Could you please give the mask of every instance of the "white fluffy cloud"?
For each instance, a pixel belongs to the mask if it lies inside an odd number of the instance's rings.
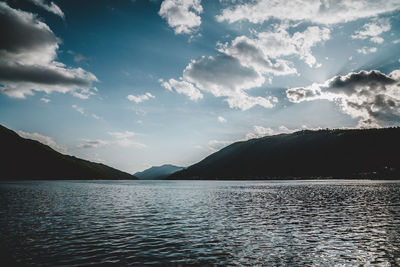
[[[202,91],[210,93],[216,97],[225,97],[225,100],[231,108],[238,108],[242,110],[246,110],[258,105],[268,108],[274,107],[269,98],[249,96],[245,91],[255,87],[259,87],[264,83],[265,79],[262,75],[251,68],[249,68],[240,64],[239,60],[227,54],[221,53],[214,57],[211,56],[207,57],[204,56],[196,60],[192,60],[185,69],[183,73],[183,80],[193,84]]]
[[[253,128],[253,132],[247,133],[245,137],[245,140],[256,138],[258,138],[266,136],[273,135],[275,132],[272,128],[260,126],[254,126]]]
[[[36,140],[37,141],[48,146],[61,153],[67,153],[67,148],[63,146],[57,144],[52,137],[47,136],[37,133],[32,133],[21,131],[17,131],[18,134],[22,137],[28,139]]]
[[[377,49],[376,47],[362,47],[358,49],[357,50],[358,53],[362,54],[366,55],[364,54],[374,53],[378,50]]]
[[[373,42],[378,44],[383,43],[384,40],[380,35],[385,32],[389,31],[392,28],[388,19],[379,19],[372,22],[365,24],[361,30],[355,32],[355,34],[351,36],[354,39],[361,39],[363,40],[368,39]]]
[[[228,122],[227,121],[224,117],[221,116],[217,116],[219,117],[217,118],[219,122],[224,123]]]
[[[307,28],[302,32],[296,32],[290,35],[284,25],[273,31],[259,32],[253,40],[245,36],[241,36],[234,39],[230,45],[226,44],[220,46],[220,51],[238,58],[242,64],[253,68],[261,73],[271,73],[275,75],[284,75],[296,73],[296,69],[288,61],[281,59],[281,57],[295,55],[306,62],[310,67],[318,67],[319,65],[311,52],[311,48],[322,42],[330,39],[330,29],[323,27],[311,26]],[[275,59],[274,63],[269,59]]]
[[[198,89],[190,83],[185,81],[178,81],[174,79],[170,79],[167,81],[162,80],[164,79],[160,79],[160,82],[163,87],[170,91],[173,91],[173,88],[177,93],[187,95],[191,100],[196,101],[203,98],[203,94],[201,93],[199,89]]]
[[[252,139],[255,138],[260,138],[266,136],[274,135],[291,133],[303,130],[319,130],[322,128],[311,128],[305,125],[303,125],[299,128],[289,128],[283,125],[281,125],[281,126],[273,128],[260,126],[253,126],[253,131],[250,132],[246,134],[245,139],[246,140]]]
[[[320,24],[333,24],[353,21],[362,18],[372,17],[381,14],[393,11],[400,9],[400,2],[397,0],[293,0],[289,1],[275,0],[256,0],[245,3],[240,1],[234,6],[223,9],[221,14],[216,17],[219,22],[226,21],[230,23],[241,21],[247,21],[253,23],[262,23],[272,18],[283,20],[302,21],[308,21]]]
[[[201,17],[199,16],[203,11],[201,4],[201,0],[164,0],[159,11],[159,15],[163,18],[167,20],[168,25],[174,29],[175,34],[190,34],[197,30],[201,23]]]
[[[140,103],[144,101],[148,100],[152,98],[156,98],[152,94],[147,92],[148,93],[144,93],[146,94],[136,96],[132,95],[128,95],[127,98],[128,100],[136,103]]]
[[[70,92],[81,98],[86,98],[93,94],[92,82],[98,81],[96,76],[80,68],[70,68],[59,62],[55,61],[60,41],[46,24],[39,20],[37,16],[31,13],[11,8],[5,2],[0,2],[0,20],[2,27],[2,33],[0,36],[0,85],[1,83],[0,91],[8,96],[18,98],[24,98],[28,95],[34,94],[34,91],[41,91],[46,93],[57,92],[65,93]]]
[[[191,100],[197,100],[203,98],[203,92],[209,93],[216,97],[223,97],[230,107],[246,110],[258,105],[267,108],[272,108],[278,99],[270,97],[252,96],[248,94],[249,90],[263,85],[267,76],[297,74],[292,62],[285,59],[285,57],[296,55],[312,68],[320,65],[311,52],[312,47],[330,38],[330,29],[311,26],[300,32],[289,34],[286,25],[282,25],[269,32],[258,32],[253,39],[242,35],[229,42],[217,44],[218,52],[216,56],[204,56],[190,62],[186,67],[180,80],[170,79],[168,81],[160,80],[161,85],[170,91],[174,90],[179,93],[189,96]]]
[[[289,100],[295,103],[320,99],[324,99],[337,102],[343,112],[355,118],[360,118],[359,126],[364,127],[389,125],[391,123],[400,121],[400,70],[396,70],[387,75],[376,70],[371,71],[361,71],[357,73],[353,72],[343,76],[336,76],[321,84],[314,83],[311,86],[287,89],[286,93]]]
[[[41,7],[49,12],[59,16],[64,19],[65,17],[64,13],[63,12],[54,2],[50,2],[48,3],[44,0],[29,0],[32,2],[36,5],[40,7]]]
[[[261,45],[258,39],[251,39],[245,36],[239,36],[233,40],[230,44],[227,43],[223,44],[219,44],[219,48],[218,50],[222,53],[229,55],[237,59],[243,66],[254,69],[258,73],[262,74],[285,75],[297,73],[296,69],[293,67],[291,62],[281,59],[275,59],[278,57],[270,55],[271,50],[266,47]],[[270,59],[274,57],[274,62]]]

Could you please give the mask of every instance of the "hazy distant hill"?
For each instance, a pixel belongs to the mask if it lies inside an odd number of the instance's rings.
[[[280,178],[284,179],[299,178],[381,178],[400,179],[400,128],[388,128],[384,129],[327,130],[311,131],[301,131],[290,134],[283,134],[234,143],[209,156],[200,162],[170,176],[166,179],[269,179]]]
[[[180,167],[168,164],[164,164],[166,165],[158,166],[154,166],[141,172],[138,172],[133,175],[139,178],[139,179],[150,180],[154,180],[163,179],[172,174],[185,168],[181,167]]]
[[[95,163],[77,158],[72,156],[64,155],[37,141],[22,138],[14,132],[0,125],[0,180],[27,179],[53,179],[51,180],[63,179],[138,179],[129,174],[107,166],[103,164]]]

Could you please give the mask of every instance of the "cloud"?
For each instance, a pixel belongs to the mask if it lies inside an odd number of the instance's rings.
[[[184,80],[194,83],[200,89],[211,93],[216,96],[227,96],[248,89],[261,86],[265,79],[255,71],[240,64],[240,62],[235,58],[226,54],[219,54],[213,58],[212,56],[206,57],[204,56],[197,60],[192,60],[183,72],[183,76]]]
[[[124,147],[130,147],[141,148],[145,148],[148,146],[144,144],[139,142],[136,142],[130,139],[126,138],[127,139],[119,139],[114,141],[113,144],[115,144]]]
[[[101,117],[93,113],[91,116],[95,119],[98,120],[103,119]]]
[[[394,11],[400,9],[400,2],[397,0],[378,0],[374,1],[344,0],[310,0],[306,1],[302,0],[283,1],[279,0],[271,0],[267,1],[261,0],[257,0],[242,4],[241,0],[234,6],[223,9],[221,13],[215,17],[220,22],[226,21],[230,23],[241,21],[247,21],[253,23],[260,24],[270,19],[274,19],[296,21],[308,21],[314,23],[327,25],[332,24],[343,23],[356,20],[362,18],[373,17],[377,15]]]
[[[68,54],[72,55],[75,62],[79,62],[78,63],[83,61],[86,62],[88,61],[88,58],[87,58],[81,54],[75,52],[71,50],[66,51],[68,52]]]
[[[79,106],[75,104],[74,105],[73,103],[72,108],[81,114],[85,116],[89,116],[89,115],[93,118],[97,120],[99,120],[103,118],[101,117],[96,114],[92,113],[91,115],[86,112],[84,108]]]
[[[22,137],[28,139],[36,140],[37,141],[48,146],[61,153],[67,153],[67,148],[63,146],[59,145],[55,142],[53,138],[37,133],[32,133],[21,131],[17,131],[18,134]]]
[[[263,76],[255,71],[254,69],[243,66],[237,59],[229,55],[221,53],[214,57],[211,56],[207,57],[204,56],[199,59],[191,61],[185,69],[183,73],[183,80],[193,84],[202,91],[210,93],[217,97],[225,97],[225,100],[231,108],[238,108],[242,110],[246,110],[256,105],[262,106],[266,108],[270,108],[274,106],[268,98],[250,96],[244,91],[252,88],[259,87],[263,84],[265,80]]]
[[[132,137],[136,134],[135,133],[130,131],[127,131],[123,132],[108,132],[109,135],[117,139],[125,139],[131,137]]]
[[[365,54],[374,53],[378,50],[377,49],[376,47],[363,47],[358,49],[357,48],[357,52],[361,54]]]
[[[226,141],[214,140],[210,140],[208,143],[208,150],[212,152],[213,153],[218,151],[224,147],[233,143],[232,141]]]
[[[224,123],[228,122],[227,121],[224,117],[221,116],[217,116],[219,117],[217,118],[219,122]]]
[[[186,67],[180,80],[170,79],[166,81],[160,80],[161,85],[170,91],[174,89],[177,93],[188,95],[192,101],[203,98],[203,92],[209,93],[216,97],[223,97],[228,104],[230,108],[237,108],[243,110],[247,110],[257,105],[267,108],[272,108],[277,101],[277,98],[256,96],[252,96],[247,93],[248,90],[262,86],[269,75],[288,75],[297,73],[293,63],[283,58],[289,56],[296,55],[311,67],[316,67],[320,65],[310,51],[312,47],[330,38],[330,29],[311,26],[300,32],[289,34],[284,26],[276,27],[274,31],[257,33],[255,38],[240,36],[228,43],[218,43],[218,52],[216,56],[203,56],[190,62]]]
[[[79,91],[72,91],[71,94],[76,97],[82,99],[87,99],[91,96],[97,94],[93,91],[96,91],[97,93],[97,88],[93,87],[95,88],[86,88],[82,89]]]
[[[343,76],[336,76],[321,84],[315,83],[306,87],[290,88],[285,91],[290,102],[296,103],[321,99],[325,99],[330,101],[334,101],[339,105],[343,112],[354,118],[359,118],[359,127],[385,126],[400,120],[400,70],[396,70],[387,75],[376,70],[368,71],[352,72]]]
[[[226,54],[221,53],[216,56],[202,57],[196,60],[192,60],[185,69],[180,81],[171,79],[167,82],[161,81],[161,85],[170,90],[174,89],[178,92],[188,95],[192,100],[196,100],[202,98],[200,91],[210,93],[216,97],[225,97],[225,100],[231,108],[238,108],[242,110],[246,110],[256,105],[262,106],[270,109],[273,105],[269,98],[257,97],[250,96],[244,91],[252,88],[261,86],[265,80],[261,74],[250,68],[244,66],[235,58]]]
[[[282,125],[277,128],[274,129],[269,127],[257,126],[253,126],[253,131],[246,134],[245,139],[243,140],[247,140],[257,138],[261,138],[261,137],[274,135],[291,133],[303,130],[319,130],[322,128],[311,128],[305,125],[303,125],[299,128],[293,128],[289,129],[289,128],[283,125]]]
[[[140,95],[136,96],[132,95],[128,95],[127,98],[128,100],[136,103],[140,103],[144,101],[148,100],[152,98],[155,98],[155,96],[154,96],[150,93],[145,93],[144,95]]]
[[[268,54],[270,50],[260,44],[258,39],[254,40],[249,38],[245,36],[239,36],[232,41],[231,44],[226,43],[224,44],[219,44],[219,48],[218,50],[222,53],[229,55],[237,59],[242,65],[253,69],[257,72],[261,74],[265,74],[284,75],[293,74],[297,73],[296,69],[292,66],[292,63],[282,59],[278,59],[274,62],[268,57],[277,58]]]
[[[361,39],[363,40],[368,39],[373,42],[378,44],[383,43],[384,40],[380,35],[385,32],[389,31],[392,28],[388,19],[379,19],[369,23],[363,25],[363,29],[355,32],[355,34],[351,36],[353,40],[354,39]]]
[[[60,41],[46,24],[39,20],[35,14],[11,8],[5,2],[0,2],[0,23],[2,26],[2,33],[0,37],[0,85],[1,83],[0,91],[8,96],[18,98],[24,98],[28,95],[33,95],[35,91],[42,91],[48,94],[52,92],[59,92],[64,93],[71,92],[88,96],[92,93],[92,85],[97,79],[95,75],[80,68],[70,68],[59,62],[55,61]]]
[[[135,133],[130,131],[127,131],[123,132],[108,132],[108,134],[116,139],[111,143],[124,147],[129,147],[144,148],[148,147],[146,145],[138,142],[136,142],[130,139],[131,136],[132,138],[135,134]]]
[[[91,139],[81,139],[81,143],[76,147],[81,148],[97,148],[105,146],[109,144],[109,142],[104,140],[98,139],[93,140]]]
[[[167,20],[168,25],[174,29],[175,34],[191,34],[198,29],[201,24],[201,19],[199,15],[204,11],[201,5],[201,0],[164,0],[161,5],[159,12],[159,15],[163,18]]]
[[[305,63],[311,67],[316,67],[320,66],[311,52],[311,48],[322,42],[330,39],[330,29],[323,27],[311,26],[306,28],[303,32],[296,32],[291,35],[287,32],[287,25],[283,24],[274,31],[258,32],[255,39],[251,39],[245,36],[241,36],[234,39],[229,47],[227,44],[221,45],[219,50],[224,53],[231,55],[238,59],[243,65],[251,67],[257,71],[264,74],[269,73],[276,75],[284,75],[293,74],[297,72],[290,62],[278,58],[281,57],[295,55],[306,62]],[[272,58],[276,61],[274,63],[270,62]]]
[[[32,2],[36,5],[44,9],[49,12],[59,16],[64,19],[65,17],[65,16],[62,10],[53,2],[48,3],[44,0],[29,0]]]
[[[73,110],[74,109],[78,112],[82,114],[83,115],[85,115],[85,111],[84,108],[78,106],[74,104],[72,106]]]
[[[112,140],[92,139],[80,139],[81,143],[79,145],[78,143],[78,148],[84,148],[89,149],[102,147],[107,146],[134,147],[137,148],[145,148],[148,146],[144,144],[139,142],[137,142],[132,140],[131,137],[135,136],[135,133],[130,131],[126,131],[122,132],[108,132],[108,136],[109,135],[113,138]]]
[[[203,98],[203,94],[192,84],[188,82],[184,81],[178,81],[174,79],[170,79],[167,81],[162,80],[164,79],[160,79],[159,81],[163,87],[170,91],[174,90],[179,94],[183,94],[188,96],[191,100],[196,101]]]
[[[268,128],[261,126],[253,126],[253,132],[246,134],[245,139],[246,140],[256,138],[264,137],[265,136],[272,135],[276,132],[274,130],[268,127]]]

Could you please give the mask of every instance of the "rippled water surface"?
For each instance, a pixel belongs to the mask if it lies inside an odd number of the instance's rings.
[[[174,181],[25,181],[25,182],[0,182],[0,247],[3,263],[27,265],[66,266],[96,265],[135,266],[144,264],[174,266],[199,265],[203,266],[224,265],[355,265],[370,264],[394,266],[400,265],[400,182],[350,181],[271,181],[263,182]]]

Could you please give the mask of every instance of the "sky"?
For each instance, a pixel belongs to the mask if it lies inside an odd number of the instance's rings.
[[[232,142],[306,129],[391,127],[400,125],[400,0],[294,0],[290,1],[198,0],[53,0],[0,0],[0,124],[18,132],[23,137],[37,140],[62,153],[102,163],[132,173],[163,164],[189,166]]]

